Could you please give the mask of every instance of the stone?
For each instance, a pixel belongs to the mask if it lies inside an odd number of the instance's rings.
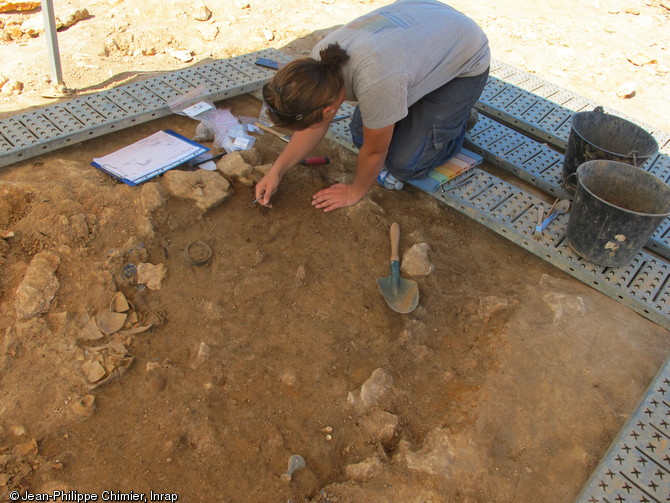
[[[425,242],[413,244],[402,256],[401,271],[406,274],[413,276],[426,276],[432,273],[434,269],[434,265],[428,260],[428,253],[430,249],[429,245]]]
[[[145,286],[151,290],[160,290],[162,282],[167,273],[167,267],[163,264],[141,263],[137,265],[137,283],[147,285]]]
[[[279,381],[288,386],[294,386],[297,381],[297,377],[294,371],[290,369],[285,369],[279,376]]]
[[[399,418],[395,415],[382,410],[375,410],[363,419],[362,424],[363,429],[367,437],[374,441],[380,443],[389,450],[393,450],[396,446],[399,440]]]
[[[221,172],[223,175],[232,179],[238,179],[246,176],[250,174],[252,170],[252,166],[245,161],[240,151],[236,151],[226,155],[217,162],[217,170]]]
[[[633,54],[627,55],[626,58],[629,62],[636,66],[643,66],[649,64],[656,64],[658,61],[654,58],[643,53],[639,52]]]
[[[379,458],[375,456],[376,457],[371,457],[361,462],[347,465],[345,469],[345,473],[348,478],[359,482],[363,482],[371,479],[381,472],[382,464]]]
[[[633,81],[627,81],[618,88],[616,92],[617,97],[624,99],[629,99],[634,97],[636,93],[637,83]],[[4,93],[4,86],[3,91]]]
[[[21,24],[21,29],[22,33],[28,36],[33,37],[37,37],[44,31],[44,27],[43,20],[39,17],[34,17],[28,19]]]
[[[13,94],[20,94],[24,87],[24,85],[22,82],[12,79],[11,79],[3,85],[1,91],[4,94],[12,95]]]
[[[246,150],[238,151],[243,159],[247,163],[253,167],[258,167],[262,165],[262,158],[260,154],[256,148],[252,148]],[[268,164],[268,171],[272,164]]]
[[[58,15],[55,20],[57,30],[61,30],[69,27],[82,20],[88,19],[90,15],[88,10],[85,8],[80,9],[70,9],[70,10]]]
[[[257,183],[265,176],[272,166],[272,164],[264,164],[266,165],[252,166],[251,171],[245,176],[238,179],[243,183],[248,186],[252,186]]]
[[[299,287],[303,286],[305,283],[307,276],[306,270],[304,265],[300,265],[297,270],[296,273],[294,281],[296,286]]]
[[[55,274],[60,262],[60,257],[50,252],[45,251],[36,254],[30,264],[22,281],[15,292],[15,308],[17,317],[21,320],[25,320],[48,311],[51,302],[60,288],[60,284]]]
[[[198,30],[202,37],[206,41],[214,41],[217,37],[219,33],[219,27],[214,24],[208,24],[204,24],[197,27]]]
[[[26,435],[27,431],[25,427],[22,425],[14,425],[9,428],[9,429],[12,435],[19,437],[25,435]]]
[[[78,415],[82,417],[91,417],[94,413],[96,408],[95,401],[96,397],[91,394],[87,394],[82,397],[78,400],[73,403],[72,407],[74,412]]]
[[[193,60],[193,53],[189,50],[183,50],[167,49],[166,53],[176,59],[178,59],[183,62],[189,62]]]
[[[140,201],[143,208],[148,212],[152,212],[162,207],[165,203],[165,195],[164,190],[160,183],[156,182],[143,183],[140,192]]]
[[[472,467],[479,462],[482,455],[476,448],[470,437],[463,434],[456,434],[437,426],[427,434],[419,451],[407,451],[404,456],[407,467],[411,470],[433,475],[437,475],[456,479],[470,475]]]
[[[231,187],[229,181],[217,172],[201,170],[191,172],[178,170],[170,170],[163,175],[162,179],[162,183],[169,193],[175,197],[194,201],[197,208],[204,212],[222,203],[231,194]]]
[[[73,233],[76,238],[81,239],[86,238],[89,234],[89,228],[86,220],[86,216],[82,214],[77,214],[70,217],[69,222],[70,227]]]
[[[20,11],[24,11],[31,10],[39,8],[41,4],[40,0],[17,1],[7,0],[0,0],[0,12]]]
[[[553,312],[553,323],[556,323],[567,318],[583,317],[586,313],[586,308],[584,300],[582,297],[558,292],[551,292],[543,295],[543,300]]]
[[[198,361],[203,361],[209,358],[211,354],[211,349],[205,342],[201,342],[198,349],[197,358]]]
[[[205,5],[196,5],[192,12],[192,16],[194,20],[201,21],[208,21],[212,16],[212,11]]]
[[[360,411],[365,411],[376,406],[381,402],[387,399],[391,394],[393,387],[393,378],[384,370],[378,367],[363,384],[359,392],[350,392],[347,399],[349,404]]]
[[[14,448],[14,452],[19,455],[26,456],[36,455],[38,452],[38,448],[37,443],[35,439],[31,439],[31,440],[18,444]]]

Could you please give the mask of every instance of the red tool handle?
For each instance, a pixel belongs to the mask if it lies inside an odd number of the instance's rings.
[[[319,156],[315,157],[309,157],[302,160],[298,163],[304,166],[321,165],[326,165],[330,163],[329,157],[325,156]]]

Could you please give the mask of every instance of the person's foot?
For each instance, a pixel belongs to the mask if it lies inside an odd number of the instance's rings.
[[[470,110],[470,114],[468,119],[466,122],[466,131],[470,131],[476,124],[478,120],[479,116],[478,111],[474,108]]]

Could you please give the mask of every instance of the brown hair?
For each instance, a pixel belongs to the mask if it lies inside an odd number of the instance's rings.
[[[320,61],[310,58],[295,60],[282,67],[275,75],[272,80],[263,86],[263,97],[270,109],[270,113],[275,123],[295,130],[301,130],[323,120],[323,108],[336,100],[344,81],[340,67],[349,60],[349,55],[335,42],[320,51]]]

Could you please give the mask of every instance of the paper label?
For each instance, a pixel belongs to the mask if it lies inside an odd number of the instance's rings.
[[[249,139],[241,137],[237,137],[232,145],[236,148],[242,149],[246,149],[248,147],[249,143]]]
[[[184,109],[183,113],[192,118],[198,115],[203,112],[213,108],[212,105],[205,102],[200,102]]]

